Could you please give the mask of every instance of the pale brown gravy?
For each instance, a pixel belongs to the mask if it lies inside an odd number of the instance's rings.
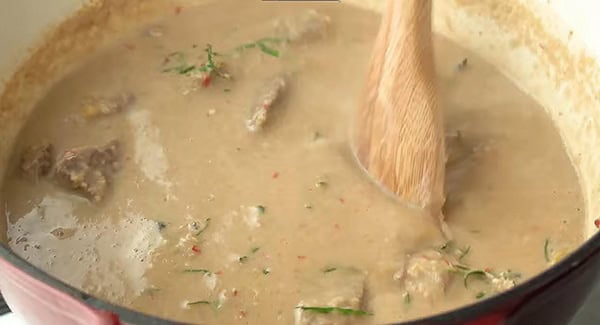
[[[55,85],[39,105],[21,135],[15,154],[15,170],[4,184],[4,197],[11,224],[9,234],[11,247],[23,257],[74,286],[146,313],[187,322],[268,324],[293,323],[297,305],[323,293],[308,288],[317,281],[350,266],[368,274],[360,308],[373,314],[362,317],[334,316],[337,321],[380,323],[416,318],[477,301],[476,295],[495,293],[488,284],[472,279],[466,289],[460,275],[453,275],[443,297],[407,300],[404,287],[393,278],[409,254],[428,248],[438,249],[442,240],[433,221],[387,197],[359,171],[348,146],[349,120],[363,85],[363,77],[379,19],[375,14],[347,6],[226,1],[183,11],[180,15],[144,28],[80,63],[80,68]],[[541,108],[486,62],[440,37],[435,42],[441,93],[448,133],[460,132],[463,143],[473,155],[448,170],[448,199],[445,215],[460,248],[471,247],[463,262],[475,268],[520,272],[519,283],[548,267],[543,247],[548,239],[549,260],[575,248],[582,240],[582,200],[577,179],[554,126]],[[81,201],[44,178],[37,183],[22,179],[16,165],[23,148],[49,140],[59,153],[72,147],[103,144],[115,138],[122,142],[121,168],[112,181],[110,194],[98,204]],[[189,92],[190,78],[161,70],[166,55],[179,50],[202,57],[208,42],[220,53],[273,34],[275,18],[291,19],[314,7],[332,20],[326,37],[293,44],[271,46],[282,52],[279,59],[252,48],[235,57],[222,57],[233,80],[215,78],[208,87]],[[282,72],[289,73],[289,86],[261,132],[249,133],[244,123],[264,81]],[[113,96],[125,92],[135,95],[135,103],[120,113],[87,121],[82,116],[82,102],[90,96]],[[58,228],[75,229],[75,235],[60,240],[50,233]],[[185,269],[206,269],[212,274],[186,273]],[[162,30],[163,36],[148,36],[148,31]],[[190,235],[205,227],[208,217],[211,223],[200,235]],[[469,59],[463,70],[456,67],[465,57]],[[210,302],[187,306],[194,301]],[[167,225],[160,231],[157,222]],[[198,228],[188,229],[196,221]]]

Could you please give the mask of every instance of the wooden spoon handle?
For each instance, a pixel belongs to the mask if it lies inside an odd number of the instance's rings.
[[[367,76],[367,88],[362,105],[357,117],[355,149],[357,157],[373,178],[406,201],[428,210],[435,216],[441,215],[441,208],[444,202],[443,186],[445,158],[442,115],[437,105],[431,25],[431,0],[389,0],[385,11]]]

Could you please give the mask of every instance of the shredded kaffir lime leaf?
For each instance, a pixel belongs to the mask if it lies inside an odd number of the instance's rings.
[[[406,306],[410,305],[412,301],[412,297],[411,297],[410,293],[406,292],[403,295],[404,301],[404,305]]]
[[[205,50],[207,58],[205,63],[198,65],[188,62],[186,54],[180,51],[169,54],[165,59],[163,63],[163,72],[174,72],[178,74],[190,76],[195,73],[205,73],[209,75],[215,75],[226,79],[230,79],[230,75],[222,71],[222,64],[216,62],[216,57],[220,55],[220,54],[214,51],[213,46],[207,43]]]
[[[198,231],[194,236],[198,237],[199,236],[208,229],[209,225],[210,227],[211,218],[207,218],[205,221],[204,226],[199,230]]]
[[[330,273],[335,271],[339,268],[335,267],[328,267],[324,269],[323,268],[323,273]]]
[[[187,306],[198,305],[210,305],[211,303],[210,301],[202,300],[198,301],[196,301],[188,302],[186,304]]]
[[[200,273],[207,274],[211,274],[213,273],[209,270],[205,269],[186,269],[182,272],[187,273]]]
[[[463,280],[465,288],[469,287],[468,286],[468,282],[471,277],[483,277],[487,280],[488,275],[490,275],[489,273],[483,270],[476,269],[472,269],[466,266],[458,264],[454,264],[450,270],[451,272],[458,273],[463,275]]]
[[[472,270],[464,274],[464,285],[466,289],[468,286],[468,282],[469,278],[474,277],[482,277],[486,278],[488,274],[488,273],[482,270]]]
[[[366,311],[347,308],[333,307],[317,307],[299,306],[295,308],[305,311],[324,314],[338,313],[338,314],[354,316],[369,316],[374,314]]]
[[[546,262],[550,263],[551,261],[551,255],[550,240],[548,239],[546,239],[544,245],[544,255]]]
[[[240,53],[244,52],[245,50],[257,48],[266,54],[275,57],[280,57],[280,51],[274,48],[273,45],[278,45],[284,42],[284,39],[271,37],[266,37],[268,38],[263,38],[253,42],[243,44],[239,46],[235,49],[235,52]]]
[[[161,221],[157,221],[157,225],[159,230],[160,231],[164,230],[167,226],[167,224]]]
[[[248,255],[246,255],[239,257],[238,260],[241,263],[246,263],[248,261],[249,257]],[[253,255],[257,253],[260,249],[260,247],[254,247],[250,249],[249,255]]]

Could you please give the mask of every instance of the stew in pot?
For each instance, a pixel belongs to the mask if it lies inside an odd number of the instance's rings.
[[[356,109],[379,19],[376,14],[342,4],[318,5],[225,0],[199,7],[189,8],[127,36],[77,63],[79,67],[50,89],[21,133],[3,189],[10,247],[25,259],[77,288],[143,312],[185,322],[269,324],[370,324],[408,320],[470,304],[510,288],[550,266],[583,242],[583,210],[578,181],[558,134],[544,110],[479,57],[442,38],[435,39],[437,69],[446,123],[448,153],[445,217],[454,238],[446,240],[432,218],[385,195],[357,166],[349,145],[350,118]]]

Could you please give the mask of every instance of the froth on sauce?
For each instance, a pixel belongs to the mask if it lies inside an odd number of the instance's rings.
[[[582,203],[577,180],[556,130],[541,108],[487,63],[447,40],[435,38],[436,60],[449,144],[446,217],[455,238],[447,245],[432,219],[387,197],[367,179],[354,162],[348,144],[349,121],[363,86],[363,78],[379,19],[375,14],[340,4],[297,4],[226,1],[184,10],[180,15],[155,23],[82,61],[79,68],[54,86],[40,104],[21,135],[15,155],[15,168],[3,187],[11,248],[24,258],[70,284],[107,299],[150,314],[187,322],[273,324],[285,323],[316,324],[325,321],[372,324],[413,319],[475,302],[532,277],[582,242]],[[55,183],[52,173],[32,180],[22,176],[18,164],[23,150],[43,142],[52,143],[55,157],[72,148],[104,145],[115,139],[120,143],[117,172],[102,170],[109,187],[98,203],[86,196],[91,190],[67,190]],[[218,53],[214,60],[225,64],[206,81],[201,65],[207,63],[207,46]],[[470,278],[466,287],[459,266],[484,270],[487,276]],[[278,77],[285,78],[283,91],[263,88]],[[265,122],[254,116],[266,102],[269,109]],[[331,314],[322,314],[309,307],[330,308]],[[349,310],[358,315],[345,315],[333,307]],[[249,120],[260,127],[248,131]],[[122,93],[135,99],[121,102]]]

